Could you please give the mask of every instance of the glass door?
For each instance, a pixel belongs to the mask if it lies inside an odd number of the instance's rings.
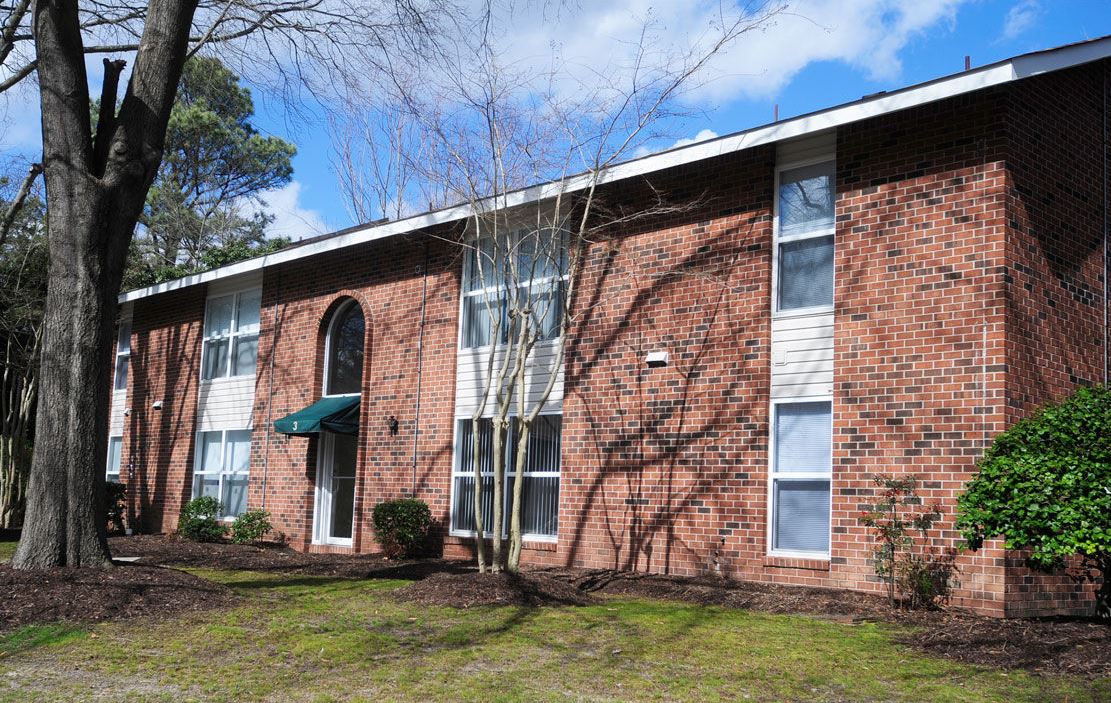
[[[318,473],[314,539],[318,543],[348,546],[352,545],[357,448],[357,436],[326,432],[321,435],[321,459]]]

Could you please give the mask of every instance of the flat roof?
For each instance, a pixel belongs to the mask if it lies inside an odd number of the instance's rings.
[[[808,135],[848,124],[1039,75],[1085,64],[1111,56],[1111,35],[1095,39],[1025,54],[896,90],[869,95],[857,100],[708,140],[659,152],[613,165],[598,175],[598,185],[639,176],[767,144]],[[464,220],[474,213],[471,204],[460,204],[397,220],[359,225],[307,240],[276,252],[207,271],[120,294],[118,301],[123,303],[191,286],[228,278],[324,253],[434,226]],[[581,173],[568,178],[538,184],[480,201],[483,210],[512,208],[587,188],[592,181],[590,173]]]

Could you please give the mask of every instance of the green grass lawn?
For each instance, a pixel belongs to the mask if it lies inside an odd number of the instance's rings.
[[[0,563],[4,563],[10,561],[11,558],[15,551],[16,545],[19,543],[16,541],[0,541]]]
[[[195,614],[164,621],[136,620],[79,628],[60,625],[24,628],[0,639],[0,701],[189,701],[430,701],[613,700],[890,701],[1094,701],[1111,699],[1111,682],[1047,677],[966,666],[924,656],[892,642],[900,630],[884,625],[857,625],[645,600],[621,599],[581,608],[488,608],[465,611],[400,604],[388,596],[404,581],[359,581],[253,573],[197,571],[199,575],[226,583],[246,597],[234,610]]]

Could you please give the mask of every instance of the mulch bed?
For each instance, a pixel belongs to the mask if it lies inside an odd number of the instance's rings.
[[[172,536],[114,537],[110,542],[114,557],[140,557],[139,563],[108,570],[57,570],[44,573],[18,572],[0,564],[0,632],[27,624],[60,620],[82,622],[147,615],[167,616],[235,603],[236,597],[228,588],[164,566],[193,567],[329,576],[343,578],[396,578],[416,581],[396,592],[398,599],[423,605],[465,608],[496,605],[586,605],[605,595],[645,597],[779,614],[802,614],[846,623],[891,622],[914,628],[902,641],[910,648],[961,662],[1045,673],[1111,677],[1111,625],[1076,619],[1000,620],[954,611],[891,611],[884,597],[856,592],[724,580],[710,577],[683,577],[608,570],[561,568],[531,569],[518,576],[508,574],[480,575],[466,562],[443,560],[392,561],[376,555],[304,554],[280,545],[197,544]]]
[[[141,535],[108,539],[113,557],[139,557],[139,564],[299,574],[352,578],[379,578],[420,579],[434,573],[471,571],[466,562],[438,559],[412,560],[391,560],[376,554],[330,554],[297,552],[287,546],[275,543],[264,543],[257,545],[240,545],[228,543],[197,543],[172,535]]]
[[[465,608],[480,606],[495,606],[586,605],[596,600],[570,583],[535,572],[517,575],[506,573],[486,574],[470,573],[443,573],[435,574],[401,589],[395,595],[399,600],[423,605]]]
[[[542,572],[550,578],[562,580],[586,592],[656,598],[778,614],[801,614],[848,622],[891,622],[913,627],[913,634],[899,638],[901,643],[926,653],[965,663],[1054,674],[1073,674],[1094,678],[1111,677],[1111,625],[1082,619],[994,619],[952,610],[892,611],[884,597],[859,592],[723,580],[711,577],[679,577],[607,570],[547,569]]]
[[[55,569],[44,571],[22,571],[0,564],[0,632],[16,629],[24,625],[57,622],[85,623],[145,616],[167,617],[226,606],[238,600],[228,587],[172,569],[125,564],[109,569]]]

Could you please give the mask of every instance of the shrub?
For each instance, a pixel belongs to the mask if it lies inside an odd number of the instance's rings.
[[[225,531],[224,527],[219,523],[217,518],[221,510],[221,503],[211,496],[202,496],[189,501],[180,513],[178,529],[181,535],[190,540],[200,542],[213,542],[223,538]]]
[[[940,506],[923,507],[917,492],[917,476],[901,478],[875,476],[874,481],[881,490],[880,500],[859,516],[859,522],[872,530],[878,544],[873,554],[873,563],[876,574],[887,583],[891,605],[895,606],[897,589],[905,598],[906,605],[911,608],[933,605],[938,596],[948,596],[952,557],[940,558],[932,552],[915,553],[915,532],[924,539],[929,529],[941,518]]]
[[[979,470],[959,497],[957,525],[972,550],[979,549],[987,539],[1002,537],[1006,549],[1029,550],[1027,561],[1033,567],[1046,570],[1062,567],[1070,558],[1078,556],[1082,565],[1081,577],[1092,578],[1097,568],[1103,575],[1103,586],[1097,594],[1097,616],[1111,619],[1111,387],[1081,388],[1060,404],[1049,405],[997,436],[978,464]]]
[[[126,493],[126,487],[121,483],[113,481],[108,481],[105,486],[104,499],[107,530],[109,534],[122,534],[124,530],[124,520]]]
[[[270,513],[264,510],[248,510],[236,518],[231,527],[231,541],[237,544],[245,544],[258,541],[272,530],[272,526],[269,521]]]
[[[373,523],[377,540],[387,557],[414,556],[418,555],[424,546],[432,523],[431,512],[425,502],[415,498],[403,498],[383,502],[376,505],[373,511]]]

